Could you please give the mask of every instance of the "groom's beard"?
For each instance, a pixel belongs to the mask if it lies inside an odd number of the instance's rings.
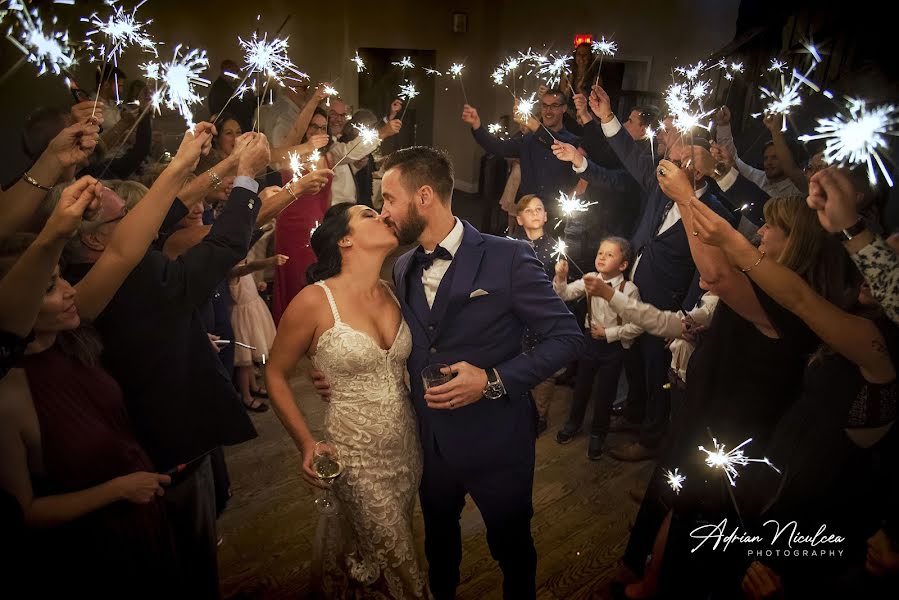
[[[400,245],[410,245],[416,242],[426,227],[426,222],[420,214],[414,204],[410,204],[409,214],[406,222],[399,224],[391,220],[389,224],[391,225],[398,240]]]

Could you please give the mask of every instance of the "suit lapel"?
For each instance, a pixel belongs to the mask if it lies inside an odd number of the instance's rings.
[[[482,245],[483,239],[480,233],[468,223],[463,220],[464,232],[462,242],[454,258],[454,272],[450,285],[445,287],[441,285],[432,310],[434,312],[431,321],[437,325],[436,338],[458,310],[468,301],[472,286],[479,269],[484,252]],[[442,297],[448,294],[448,298]]]
[[[421,321],[417,313],[410,304],[408,299],[410,270],[415,263],[412,259],[414,250],[401,256],[398,260],[396,270],[398,281],[395,281],[397,296],[401,306],[401,309],[407,322],[411,326],[417,326],[422,333],[426,332],[426,324]]]

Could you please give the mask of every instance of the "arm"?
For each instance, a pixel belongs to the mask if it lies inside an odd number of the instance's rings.
[[[633,180],[627,172],[619,169],[608,169],[600,166],[581,154],[573,145],[562,142],[557,142],[552,145],[553,154],[560,160],[570,162],[575,173],[592,185],[611,192],[625,193],[633,189]]]
[[[522,243],[511,264],[512,310],[539,341],[536,347],[528,354],[521,354],[495,367],[511,399],[518,398],[525,394],[538,383],[546,379],[564,365],[578,357],[583,348],[584,336],[576,320],[559,297],[551,289],[542,264],[528,245]]]
[[[303,476],[306,481],[314,485],[319,483],[312,468],[312,461],[315,444],[315,438],[310,430],[296,401],[289,383],[289,378],[299,360],[310,352],[316,334],[318,318],[324,298],[324,292],[316,286],[306,286],[290,303],[283,315],[272,347],[265,374],[267,388],[274,411],[301,453],[303,460]]]
[[[601,122],[601,128],[608,141],[610,146],[625,168],[642,188],[647,193],[655,187],[655,164],[650,156],[641,150],[634,139],[623,128],[611,109],[611,102],[607,93],[600,86],[595,86],[590,98],[590,106]]]
[[[748,271],[748,276],[778,303],[798,316],[828,345],[859,367],[866,380],[876,383],[887,383],[893,380],[896,374],[881,333],[872,321],[843,311],[816,293],[799,275],[762,254],[747,240],[706,207],[696,206],[696,224],[704,242],[722,247],[732,263]]]
[[[272,132],[272,144],[279,147],[292,146],[299,144],[308,127],[314,114],[316,108],[325,97],[321,84],[314,91],[290,127],[285,130],[281,127],[276,127]]]
[[[470,125],[473,136],[475,140],[487,153],[507,158],[515,158],[520,157],[521,139],[501,140],[489,133],[486,129],[481,126],[481,120],[475,107],[466,104],[463,110],[462,118],[464,122]]]
[[[229,274],[229,278],[239,278],[244,276],[264,269],[270,266],[283,266],[287,261],[289,257],[279,254],[271,257],[249,261],[245,261],[231,269]]]
[[[317,194],[326,183],[329,177],[333,177],[334,173],[329,169],[320,169],[308,173],[298,180],[291,181],[272,196],[263,197],[262,206],[256,218],[256,225],[260,227],[267,223],[295,201],[301,201],[302,195]]]
[[[177,193],[181,188],[186,178],[195,167],[201,153],[208,150],[211,145],[213,126],[201,124],[195,128],[197,134],[187,131],[178,153],[145,196],[122,220],[116,227],[108,244],[88,274],[75,286],[78,292],[76,301],[81,319],[94,320],[101,313],[125,279],[142,258],[155,238],[166,216]]]
[[[861,248],[850,252],[850,256],[870,287],[872,295],[876,298],[889,318],[894,322],[899,322],[899,261],[899,257],[880,236],[875,236],[871,232],[867,232],[844,244],[848,248],[853,241],[856,245],[864,244]]]
[[[566,302],[576,300],[585,296],[586,295],[583,277],[580,279],[569,284],[566,280],[561,279],[557,276],[553,281],[553,289],[562,300]]]
[[[781,128],[782,117],[779,115],[769,115],[764,118],[764,123],[771,133],[776,156],[784,173],[796,186],[802,193],[808,193],[808,181],[803,171],[797,164],[791,151]]]
[[[86,160],[97,146],[99,127],[95,124],[79,123],[61,131],[50,143],[28,172],[32,179],[46,188],[51,188],[76,166]],[[35,226],[33,222],[35,215],[48,192],[31,184],[23,177],[8,189],[0,193],[0,205],[4,206],[0,214],[0,238],[14,233]]]

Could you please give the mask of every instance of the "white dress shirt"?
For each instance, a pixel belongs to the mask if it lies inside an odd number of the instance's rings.
[[[802,193],[788,176],[777,182],[770,182],[764,171],[747,164],[738,157],[730,125],[719,125],[716,132],[717,142],[731,152],[735,160],[736,168],[743,176],[751,181],[767,193],[770,197],[799,196],[803,197],[807,194]]]
[[[266,115],[259,115],[261,125],[268,138],[272,149],[287,145],[288,139],[294,124],[301,110],[286,94],[279,94],[274,103],[269,106]],[[294,141],[297,145],[299,140]]]
[[[349,149],[349,155],[334,170],[334,176],[331,187],[331,205],[343,202],[357,203],[356,186],[353,171],[349,163],[357,161],[369,155],[378,147],[380,140],[369,143],[362,142],[357,138],[349,142],[339,142],[332,136],[333,143],[329,152],[333,158],[333,162],[341,161]]]
[[[451,265],[451,261],[440,258],[436,258],[430,267],[424,270],[421,279],[429,308],[433,307],[437,292],[443,278]],[[456,216],[455,221],[455,226],[439,245],[445,249],[454,257],[458,250],[461,244],[464,232],[464,228],[462,223]],[[425,252],[430,255],[433,252]]]
[[[610,343],[620,341],[624,348],[629,348],[635,338],[643,333],[643,328],[622,318],[623,323],[618,325],[619,315],[611,306],[609,302],[598,296],[591,296],[590,312],[585,319],[584,324],[585,328],[589,329],[591,320],[605,329],[606,339]],[[553,280],[553,288],[563,301],[570,301],[586,296],[585,280],[582,278],[572,283],[560,282]],[[631,282],[625,280],[623,275],[619,275],[609,280],[602,279],[608,284],[621,294],[636,301],[640,300],[639,292],[636,285]],[[618,289],[624,281],[624,291],[620,293]],[[588,273],[597,277],[602,277],[599,273]]]

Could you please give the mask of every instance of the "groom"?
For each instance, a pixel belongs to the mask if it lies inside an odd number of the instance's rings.
[[[394,284],[413,337],[413,348],[408,361],[412,397],[418,417],[424,464],[420,495],[425,525],[425,543],[431,590],[437,600],[454,599],[462,553],[460,520],[467,493],[479,508],[486,526],[489,549],[502,568],[504,598],[519,600],[536,597],[536,554],[530,529],[536,434],[535,410],[529,390],[580,355],[584,339],[578,323],[553,290],[541,263],[527,243],[482,234],[452,214],[453,168],[447,154],[429,147],[412,147],[394,152],[387,160],[382,181],[383,208],[380,215],[402,244],[420,243],[420,247],[401,256],[394,266]],[[455,376],[450,382],[424,391],[420,373],[431,364],[448,364]],[[541,341],[529,354],[522,354],[521,341],[526,328]]]

